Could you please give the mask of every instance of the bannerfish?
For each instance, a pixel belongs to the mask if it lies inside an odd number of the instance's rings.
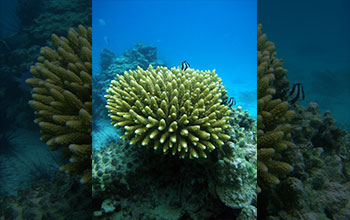
[[[183,61],[182,64],[181,69],[184,71],[188,69],[189,67],[190,69],[190,65],[187,61]]]
[[[234,105],[236,105],[236,101],[235,101],[234,97],[230,97],[229,101],[227,103],[229,108],[230,108]]]
[[[225,96],[222,101],[222,104],[226,105],[230,108],[234,105],[236,105],[236,102],[234,97],[230,97],[230,98],[227,96]]]
[[[289,94],[289,97],[292,98],[290,101],[290,102],[292,105],[296,103],[299,100],[303,100],[305,99],[305,95],[303,87],[304,86],[300,83],[295,83],[292,88],[292,89]],[[293,99],[292,97],[294,94],[295,96]]]
[[[105,20],[101,18],[99,19],[98,20],[98,21],[101,26],[105,26],[106,24]]]

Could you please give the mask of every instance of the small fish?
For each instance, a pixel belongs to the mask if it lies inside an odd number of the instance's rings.
[[[230,108],[234,105],[236,105],[236,101],[235,101],[234,97],[230,97],[228,100],[228,96],[225,96],[223,99],[222,104],[226,105]]]
[[[236,101],[235,101],[234,97],[230,97],[229,101],[227,103],[229,108],[233,107],[232,106],[232,105],[236,105]]]
[[[182,64],[181,69],[184,71],[188,69],[189,67],[190,69],[190,65],[187,61],[183,61]]]
[[[108,44],[110,43],[110,41],[108,37],[106,35],[104,38],[105,43]]]
[[[106,24],[105,20],[101,18],[99,19],[98,20],[98,21],[101,26],[105,26]]]
[[[293,84],[293,85],[292,89],[289,94],[289,95],[292,99],[290,101],[290,102],[292,105],[296,103],[299,100],[304,100],[305,98],[305,96],[303,86],[301,83],[297,83]],[[292,96],[292,95],[296,95],[295,96],[293,99]]]

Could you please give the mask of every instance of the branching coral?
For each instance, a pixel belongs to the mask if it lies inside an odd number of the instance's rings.
[[[116,128],[122,128],[125,133],[122,137],[129,140],[131,144],[135,144],[154,148],[155,150],[159,149],[166,153],[178,154],[180,158],[207,158],[207,153],[224,144],[230,137],[224,132],[229,126],[228,122],[230,111],[226,105],[221,104],[221,98],[226,92],[222,84],[221,80],[214,71],[200,71],[192,69],[182,70],[178,68],[173,68],[169,70],[165,67],[158,67],[155,69],[150,65],[146,71],[139,67],[136,71],[125,72],[124,76],[117,74],[117,80],[112,80],[110,87],[107,91],[107,108],[113,124]]]
[[[63,148],[63,152],[70,157],[70,162],[60,168],[69,173],[78,172],[83,174],[80,182],[87,182],[91,180],[91,135],[92,119],[91,115],[92,107],[92,98],[91,94],[92,82],[91,76],[92,68],[92,57],[91,52],[92,32],[91,28],[85,29],[81,24],[76,32],[72,27],[69,31],[67,38],[52,34],[52,42],[55,48],[43,47],[40,52],[41,54],[35,66],[32,66],[30,70],[34,77],[26,80],[27,84],[32,87],[32,100],[28,102],[34,110],[37,117],[34,121],[40,125],[42,135],[41,140],[46,142],[50,146],[52,150]]]
[[[276,90],[273,85],[275,78],[281,78],[288,72],[283,67],[282,61],[276,58],[275,45],[271,42],[267,41],[267,36],[261,32],[261,25],[258,25],[257,56],[257,95],[258,99],[257,103],[258,107],[257,113],[258,141],[258,185],[263,188],[267,188],[280,183],[278,178],[292,171],[293,167],[287,163],[283,162],[281,157],[281,152],[285,150],[293,144],[289,140],[291,136],[290,132],[291,126],[288,122],[292,119],[294,112],[289,109],[289,104],[281,99],[275,98]]]

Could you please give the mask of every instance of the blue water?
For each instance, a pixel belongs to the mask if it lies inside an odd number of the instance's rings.
[[[18,17],[16,13],[16,8],[18,5],[18,1],[16,0],[1,0],[0,3],[0,40],[2,40],[18,31],[20,26],[20,22]]]
[[[147,45],[157,46],[158,58],[166,62],[167,66],[180,66],[182,61],[186,60],[190,63],[191,68],[207,70],[215,69],[218,74],[223,80],[223,84],[227,88],[229,96],[235,97],[238,106],[242,106],[244,110],[248,110],[252,117],[256,117],[256,12],[256,0],[196,1],[127,1],[93,0],[93,17],[92,21],[93,29],[93,58],[94,74],[98,73],[99,69],[94,67],[99,66],[99,55],[103,49],[107,48],[119,56],[125,51],[132,48],[137,41]]]
[[[288,69],[288,77],[291,83],[302,82],[306,93],[306,101],[299,103],[306,105],[312,101],[318,103],[322,112],[330,110],[332,114],[340,125],[347,129],[350,129],[350,118],[349,114],[350,104],[349,93],[350,95],[350,1],[346,0],[321,0],[316,2],[299,0],[293,1],[279,1],[275,0],[265,1],[260,0],[258,3],[259,7],[258,16],[258,22],[263,24],[263,31],[267,34],[268,38],[276,44],[278,57],[284,59],[286,69]]]

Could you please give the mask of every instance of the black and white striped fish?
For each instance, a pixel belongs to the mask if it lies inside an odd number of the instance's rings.
[[[190,65],[187,61],[183,61],[182,64],[181,69],[184,71],[188,69],[189,67],[190,69]]]
[[[289,94],[289,96],[291,100],[290,99],[290,104],[294,105],[297,101],[301,100],[305,100],[305,95],[303,87],[304,86],[300,83],[295,83],[292,88],[292,89]],[[294,94],[294,99],[293,97]]]

